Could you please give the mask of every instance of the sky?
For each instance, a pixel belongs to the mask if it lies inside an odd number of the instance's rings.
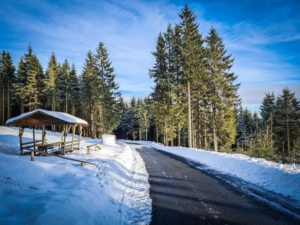
[[[151,52],[155,51],[156,42],[160,32],[165,32],[169,24],[173,25],[181,22],[178,15],[186,3],[196,15],[200,33],[205,37],[213,26],[223,40],[228,53],[235,59],[231,71],[238,75],[237,83],[242,83],[239,92],[242,99],[242,105],[253,111],[259,112],[259,107],[266,93],[274,92],[276,96],[282,93],[283,88],[288,87],[291,91],[296,92],[296,97],[300,99],[300,0],[213,0],[188,0],[184,1],[164,0],[149,1],[145,0],[87,0],[83,1],[79,0],[66,1],[58,0],[0,0],[0,49],[10,52],[16,67],[30,44],[45,70],[50,57],[53,51],[61,64],[66,58],[70,64],[74,63],[80,76],[88,50],[94,52],[100,41],[105,44],[116,75],[115,80],[118,84],[125,100],[129,101],[132,96],[139,97],[145,97],[151,93],[154,84],[149,75],[149,70],[154,66],[154,58]]]

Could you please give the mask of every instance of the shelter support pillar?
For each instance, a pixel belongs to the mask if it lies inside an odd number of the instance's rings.
[[[36,151],[36,146],[35,133],[35,129],[33,126],[33,143],[34,151]]]
[[[23,155],[22,142],[22,136],[25,128],[20,126],[19,127],[19,132],[20,146],[20,155]]]
[[[73,150],[74,141],[75,131],[77,125],[72,125],[72,138],[71,149]]]
[[[61,134],[61,142],[62,144],[64,140],[65,126],[66,125],[63,125],[63,128]]]
[[[78,149],[80,149],[80,144],[82,133],[82,127],[83,126],[79,125],[79,138],[78,145]]]
[[[43,147],[46,143],[46,134],[45,125],[43,125],[42,128],[42,145]]]
[[[36,152],[32,151],[31,152],[31,161],[34,161],[34,153]]]

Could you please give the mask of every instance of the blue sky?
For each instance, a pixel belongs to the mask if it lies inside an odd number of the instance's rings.
[[[124,98],[128,100],[133,96],[144,97],[150,93],[153,82],[149,77],[148,71],[154,65],[154,58],[150,52],[155,51],[155,46],[159,32],[165,32],[168,25],[181,22],[178,15],[186,2],[195,13],[200,26],[199,30],[205,38],[211,27],[215,28],[224,41],[228,54],[235,58],[234,65],[231,71],[238,75],[238,82],[242,82],[239,93],[243,101],[243,106],[253,111],[259,111],[259,106],[266,92],[281,93],[284,87],[289,87],[300,99],[300,0],[294,0],[235,0],[167,1],[162,0],[150,1],[134,0],[130,1],[108,0],[104,1],[100,0],[49,1],[43,0],[0,0],[0,50],[9,51],[13,58],[14,64],[17,65],[21,57],[27,50],[28,44],[30,44],[45,70],[52,52],[54,52],[58,60],[62,62],[66,59],[75,65],[80,75],[86,55],[89,50],[94,52],[99,42],[103,42],[107,49],[116,73],[116,80],[119,84]]]

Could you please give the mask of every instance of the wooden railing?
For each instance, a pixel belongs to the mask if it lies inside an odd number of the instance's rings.
[[[101,149],[101,147],[99,145],[95,144],[87,146],[87,155],[90,155],[90,148],[94,146],[95,146],[95,150],[99,149],[100,151]]]

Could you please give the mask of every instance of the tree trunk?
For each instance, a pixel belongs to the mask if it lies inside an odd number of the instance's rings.
[[[11,117],[10,114],[10,88],[9,83],[8,81],[7,88],[7,110],[6,119],[9,119]]]
[[[179,148],[181,145],[180,141],[181,143],[180,131],[180,127],[178,127],[178,138],[177,136],[178,140],[178,143],[177,144]]]
[[[66,88],[66,99],[65,112],[68,113],[67,107],[68,103],[67,104],[68,98],[67,94],[68,96],[67,90]]]
[[[24,100],[22,97],[20,100],[20,109],[21,113],[24,113]]]
[[[91,120],[91,135],[94,140],[94,121],[93,114],[92,112],[90,116]]]
[[[191,148],[192,146],[192,130],[191,115],[191,107],[190,92],[190,83],[188,80],[188,94],[187,92],[188,96],[188,147]]]
[[[158,127],[156,125],[156,141],[158,144]]]
[[[4,83],[3,85],[2,93],[2,97],[1,112],[2,115],[1,120],[1,124],[4,125],[5,123],[4,115],[5,113],[5,109],[4,94],[5,92],[4,91],[5,87],[4,89]]]
[[[289,119],[288,112],[286,112],[287,116],[286,114],[287,122],[286,121],[287,125],[287,128],[286,126],[287,132],[287,154],[289,158],[290,156],[290,142],[289,127]]]
[[[214,147],[214,151],[218,152],[218,142],[217,138],[218,139],[217,135],[216,120],[216,110],[214,106],[213,107],[213,135]]]

